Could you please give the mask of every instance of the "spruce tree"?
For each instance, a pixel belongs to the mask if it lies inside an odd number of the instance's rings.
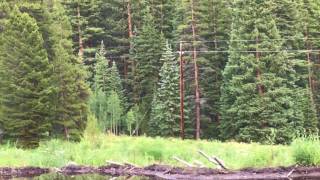
[[[281,50],[282,44],[281,37],[272,16],[270,12],[270,1],[257,2],[252,0],[236,1],[235,6],[233,20],[233,26],[231,35],[230,52],[229,60],[223,74],[224,80],[224,84],[222,88],[222,108],[221,137],[224,139],[235,139],[241,141],[250,142],[252,141],[266,143],[272,137],[272,143],[288,143],[298,134],[309,129],[314,129],[314,127],[304,127],[305,117],[303,111],[298,109],[295,101],[302,100],[298,94],[300,89],[295,85],[296,79],[296,73],[293,68],[293,63],[288,60],[288,56],[286,52]],[[255,40],[253,42],[237,41],[243,39]],[[279,41],[270,41],[276,39]]]
[[[200,51],[216,51],[218,52],[206,53],[199,53],[199,69],[200,79],[201,97],[202,101],[201,106],[201,123],[202,137],[217,139],[219,135],[220,112],[219,112],[221,92],[220,91],[223,79],[222,78],[222,72],[228,60],[228,53],[224,52],[228,49],[228,43],[231,26],[231,10],[229,1],[213,0],[206,0],[204,1],[199,1],[198,14],[197,18],[199,22],[197,26],[199,30],[198,31],[200,37],[203,42],[200,46]]]
[[[302,10],[301,12],[303,28],[304,40],[304,49],[311,50],[319,49],[320,47],[319,45],[320,41],[320,36],[318,28],[320,24],[320,2],[315,0],[304,0],[300,8]],[[320,117],[320,100],[319,87],[320,81],[319,70],[320,72],[319,65],[320,59],[319,52],[307,52],[303,54],[303,59],[307,66],[305,66],[302,72],[305,74],[304,79],[304,85],[308,86],[310,91],[309,96],[313,97],[313,102],[316,108],[318,120],[319,123]]]
[[[26,13],[21,13],[16,7],[11,14],[2,37],[1,50],[1,67],[3,68],[1,82],[1,87],[2,115],[1,119],[6,136],[12,140],[18,141],[18,144],[24,147],[34,147],[38,145],[39,141],[50,128],[49,118],[54,106],[51,100],[54,88],[51,83],[53,66],[49,64],[47,52],[44,47],[44,42],[38,27],[36,21]]]
[[[55,1],[51,6],[49,14],[52,18],[52,24],[48,27],[53,31],[51,38],[53,43],[52,48],[53,55],[52,56],[52,63],[54,66],[54,80],[56,88],[54,119],[52,123],[54,126],[53,132],[58,133],[58,135],[63,133],[66,139],[79,141],[85,128],[87,116],[88,87],[85,81],[86,75],[82,66],[77,58],[73,55],[72,42],[70,38],[72,34],[71,27],[61,4]]]
[[[161,33],[163,33],[165,38],[169,40],[170,42],[175,39],[176,33],[175,35],[175,31],[177,28],[178,23],[176,22],[177,16],[176,18],[177,14],[176,8],[177,2],[176,0],[160,0],[156,1],[150,1],[151,12],[154,18],[155,24],[157,29],[159,29]]]
[[[163,35],[155,28],[153,18],[149,12],[149,7],[147,7],[145,16],[143,18],[143,26],[141,32],[138,32],[137,36],[133,38],[133,47],[131,53],[131,57],[134,61],[135,69],[131,74],[131,78],[133,95],[133,101],[140,104],[140,107],[142,111],[146,112],[145,121],[140,125],[144,132],[146,129],[147,122],[150,116],[150,105],[152,101],[154,90],[159,78],[159,70],[162,64],[159,60],[160,60],[164,43]]]
[[[159,88],[156,90],[155,96],[152,103],[152,114],[150,118],[149,127],[149,131],[151,135],[169,136],[173,137],[175,136],[179,136],[180,129],[179,126],[180,101],[179,92],[179,70],[177,62],[174,54],[173,53],[171,48],[167,41],[166,47],[162,56],[161,61],[164,63],[160,71],[160,79],[158,84]]]
[[[107,80],[110,74],[109,67],[109,62],[105,57],[106,52],[105,49],[103,41],[102,40],[99,51],[97,52],[95,56],[96,62],[95,69],[94,86],[94,90],[98,90],[99,89],[104,92],[107,92],[109,87],[108,80]]]
[[[129,51],[129,41],[126,14],[126,2],[117,0],[96,0],[92,1],[86,0],[76,1],[68,0],[64,2],[71,20],[74,31],[74,40],[76,49],[79,49],[79,39],[82,38],[84,51],[84,61],[89,72],[88,80],[92,86],[94,79],[95,55],[99,49],[100,43],[103,40],[107,50],[105,56],[110,60],[117,61],[117,64],[122,74],[126,75],[127,71]]]

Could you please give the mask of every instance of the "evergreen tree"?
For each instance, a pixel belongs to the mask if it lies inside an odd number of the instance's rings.
[[[222,112],[221,137],[225,139],[233,138],[240,141],[251,142],[268,142],[269,138],[273,136],[273,143],[288,143],[296,134],[301,133],[305,130],[314,129],[314,127],[304,127],[305,117],[303,111],[298,109],[295,101],[300,101],[301,97],[298,94],[300,89],[295,86],[296,78],[296,74],[293,68],[293,63],[288,60],[288,56],[285,51],[281,51],[282,43],[280,34],[272,17],[270,11],[270,5],[269,1],[258,2],[250,0],[244,1],[237,1],[235,5],[231,38],[233,40],[230,44],[230,53],[229,60],[223,74],[224,78],[224,84],[222,88]],[[254,39],[255,43],[250,42],[238,41],[244,39]],[[271,51],[262,53],[261,51]],[[279,41],[270,41],[276,39]],[[256,53],[248,53],[252,51]]]
[[[79,61],[73,56],[72,51],[71,31],[71,27],[62,7],[59,3],[56,2],[52,4],[51,14],[53,22],[50,28],[54,30],[52,38],[54,43],[53,48],[53,59],[55,83],[57,88],[55,112],[55,121],[52,123],[59,129],[59,125],[63,130],[65,138],[73,140],[79,141],[86,124],[87,110],[88,88],[85,82],[85,73],[82,66]]]
[[[177,21],[177,13],[176,9],[177,1],[175,0],[159,0],[157,1],[150,1],[151,12],[154,18],[156,29],[160,30],[161,33],[163,33],[164,37],[170,41],[174,40],[176,35],[177,34],[174,34],[178,24],[176,21]]]
[[[106,52],[104,48],[104,45],[102,41],[100,49],[98,53],[96,53],[96,61],[97,61],[95,69],[95,82],[94,80],[95,85],[94,86],[95,90],[99,89],[106,94],[107,98],[110,95],[111,91],[115,91],[121,99],[121,103],[125,109],[126,105],[126,99],[124,95],[124,90],[122,84],[122,80],[121,78],[116,64],[114,60],[111,65],[113,66],[109,67],[109,62],[104,56]]]
[[[143,25],[141,32],[138,32],[137,36],[133,38],[133,48],[131,54],[132,57],[130,58],[134,60],[135,70],[131,73],[133,92],[133,101],[140,104],[140,107],[142,111],[146,112],[145,120],[140,126],[145,132],[146,128],[147,122],[150,116],[150,105],[152,101],[154,90],[159,78],[159,71],[162,63],[159,61],[161,57],[162,52],[162,48],[164,44],[163,36],[156,29],[153,20],[153,18],[149,12],[147,6],[146,11],[146,15],[144,16]]]
[[[96,53],[96,62],[94,88],[94,94],[91,100],[91,111],[94,112],[99,121],[100,125],[103,130],[107,130],[109,118],[107,114],[110,107],[108,106],[107,102],[113,91],[117,93],[117,97],[120,98],[121,107],[124,112],[126,109],[126,101],[123,90],[122,86],[122,82],[116,65],[114,61],[111,67],[109,67],[109,61],[105,57],[105,51],[103,42],[101,42],[101,46],[99,52]],[[123,129],[118,129],[117,133],[118,132]]]
[[[320,36],[318,28],[320,24],[320,2],[315,0],[304,0],[300,8],[302,10],[301,12],[303,28],[304,40],[304,49],[311,50],[319,49],[320,40]],[[319,52],[307,52],[303,54],[303,60],[307,63],[307,67],[304,68],[305,76],[304,81],[308,86],[310,91],[309,96],[313,97],[313,102],[316,108],[317,113],[318,121],[320,120],[320,96],[319,91],[320,85],[319,67],[320,59]]]
[[[65,4],[74,29],[74,40],[77,49],[80,49],[79,44],[79,39],[82,38],[84,51],[84,61],[90,74],[88,79],[92,86],[93,85],[94,69],[96,59],[94,56],[99,49],[100,41],[103,40],[107,50],[105,55],[109,60],[117,61],[117,64],[125,76],[127,72],[129,49],[129,43],[127,22],[126,15],[126,8],[125,1],[113,0],[98,0],[90,1],[86,0],[76,1],[69,1],[69,0],[63,3]]]
[[[52,81],[52,65],[49,64],[47,53],[44,47],[44,42],[38,27],[36,21],[26,13],[21,13],[16,7],[11,14],[2,37],[1,50],[1,67],[3,68],[1,83],[2,115],[1,119],[4,129],[6,137],[18,141],[19,145],[26,147],[34,147],[38,145],[39,141],[50,128],[51,125],[49,119],[54,106],[51,100],[54,88],[51,83]]]
[[[228,59],[228,53],[222,52],[218,52],[216,53],[209,53],[199,54],[199,69],[200,79],[201,97],[202,101],[201,106],[201,123],[202,137],[207,138],[219,138],[219,133],[220,114],[219,109],[220,105],[219,103],[221,94],[220,91],[223,80],[222,77],[222,72]],[[197,26],[199,35],[202,41],[200,49],[202,51],[208,50],[209,51],[226,51],[228,48],[228,43],[231,26],[231,15],[230,2],[217,0],[206,0],[204,1],[199,1],[198,14],[198,20],[199,22]]]
[[[164,63],[160,71],[160,76],[159,87],[156,92],[152,104],[152,113],[151,118],[149,124],[149,131],[151,135],[172,136],[179,136],[180,129],[179,126],[180,101],[179,94],[179,71],[177,62],[175,56],[172,51],[167,41],[166,47],[162,56],[161,61]]]
[[[105,50],[103,40],[101,43],[100,49],[96,54],[95,56],[96,60],[95,70],[94,85],[94,90],[98,90],[99,88],[102,92],[106,92],[110,90],[109,89],[108,78],[110,74],[109,66],[109,62],[105,57],[106,52]]]

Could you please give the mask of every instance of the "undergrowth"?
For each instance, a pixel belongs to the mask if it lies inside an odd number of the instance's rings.
[[[110,160],[120,162],[128,162],[144,166],[150,165],[156,163],[178,166],[182,165],[171,157],[176,156],[189,162],[200,161],[207,166],[212,167],[216,167],[196,152],[201,149],[208,154],[217,156],[224,161],[226,165],[233,169],[249,167],[262,167],[285,166],[291,165],[295,163],[293,155],[297,154],[298,150],[294,149],[293,154],[290,146],[249,144],[230,142],[224,143],[216,141],[209,141],[203,140],[199,141],[189,140],[182,140],[171,138],[160,138],[117,136],[101,134],[92,136],[85,136],[80,143],[67,142],[60,140],[52,140],[41,143],[39,148],[31,150],[27,150],[19,149],[9,144],[0,146],[0,167],[9,166],[29,166],[52,167],[60,167],[72,162],[79,164],[96,166],[105,165],[106,160]],[[296,141],[293,147],[296,147],[300,141]],[[318,160],[311,160],[314,162],[319,163]],[[313,151],[312,147],[310,146],[310,150]]]

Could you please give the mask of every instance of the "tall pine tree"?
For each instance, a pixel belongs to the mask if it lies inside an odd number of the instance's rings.
[[[298,134],[308,130],[312,131],[315,127],[305,127],[306,118],[302,110],[297,108],[295,101],[303,100],[298,94],[300,90],[295,84],[296,78],[296,74],[293,68],[293,63],[288,60],[288,56],[286,52],[282,50],[282,43],[280,34],[270,12],[270,1],[261,1],[247,0],[245,1],[236,1],[235,4],[231,37],[229,60],[223,74],[224,78],[224,84],[222,90],[222,114],[221,137],[225,139],[234,139],[247,142],[256,142],[269,143],[271,138],[273,143],[287,143]],[[242,40],[254,40],[252,41],[240,41]],[[278,41],[271,41],[276,39]]]
[[[16,7],[11,14],[2,37],[1,50],[1,67],[3,68],[1,83],[2,115],[1,120],[4,127],[5,136],[13,140],[18,141],[19,145],[26,147],[34,147],[38,145],[40,139],[47,132],[51,125],[49,121],[49,118],[54,106],[51,100],[54,88],[51,83],[53,66],[49,64],[47,52],[44,47],[44,42],[38,27],[36,21],[26,13],[21,13]]]

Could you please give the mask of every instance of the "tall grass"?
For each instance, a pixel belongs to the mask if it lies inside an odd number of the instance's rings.
[[[204,140],[200,141],[187,140],[183,141],[178,139],[171,138],[167,139],[161,138],[137,137],[117,136],[100,134],[92,136],[85,136],[81,142],[75,143],[58,140],[52,140],[41,143],[39,148],[31,150],[26,150],[18,149],[11,145],[4,145],[0,146],[0,167],[7,166],[29,166],[52,167],[60,167],[66,165],[70,160],[79,164],[97,166],[104,165],[106,160],[111,160],[121,162],[129,162],[143,166],[157,163],[181,166],[181,164],[172,159],[172,156],[177,156],[189,162],[197,160],[201,161],[208,166],[214,166],[196,152],[201,149],[211,155],[214,155],[225,161],[226,165],[234,169],[249,167],[259,167],[282,166],[286,166],[294,164],[294,160],[290,146],[283,146],[279,145],[275,146],[268,145],[250,144],[236,143],[234,142],[224,143],[216,141],[208,141]]]
[[[320,142],[319,137],[311,137],[307,138],[300,138],[294,141],[291,146],[292,146],[293,152],[294,162],[295,160],[296,164],[313,166],[314,165],[320,165]]]

